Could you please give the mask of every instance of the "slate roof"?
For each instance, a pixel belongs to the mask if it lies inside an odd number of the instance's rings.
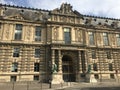
[[[48,10],[37,9],[24,7],[16,6],[6,5],[0,4],[0,8],[4,9],[4,13],[3,18],[16,17],[14,16],[18,17],[22,17],[20,18],[24,20],[37,21],[42,21],[48,18],[50,14],[53,15],[51,14],[55,14],[66,15],[77,16],[82,19],[83,24],[88,25],[96,26],[99,25],[99,26],[101,25],[106,26],[110,28],[118,28],[116,29],[120,28],[120,19],[108,18],[103,17],[91,16],[87,15],[83,15],[77,11],[72,9],[72,6],[69,4],[65,4],[63,3],[60,8],[56,8],[56,9],[50,11]]]

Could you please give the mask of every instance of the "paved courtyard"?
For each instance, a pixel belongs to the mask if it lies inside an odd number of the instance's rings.
[[[71,87],[61,88],[61,90],[120,90],[120,83],[114,82],[103,82],[101,83],[80,83],[73,85],[69,86]]]
[[[120,83],[116,82],[106,82],[102,83],[104,82],[100,83],[73,83],[75,82],[70,83],[70,82],[62,84],[56,85],[51,85],[46,83],[30,82],[18,82],[16,83],[0,83],[0,90],[120,90]]]

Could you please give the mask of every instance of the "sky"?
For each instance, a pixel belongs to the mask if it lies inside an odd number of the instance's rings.
[[[77,10],[80,13],[84,15],[90,15],[95,16],[106,17],[120,19],[120,0],[0,0],[0,3],[5,4],[15,5],[19,6],[28,7],[42,9],[48,10],[52,10],[56,8],[60,8],[60,5],[63,3],[67,3],[72,5],[73,6],[73,10]]]

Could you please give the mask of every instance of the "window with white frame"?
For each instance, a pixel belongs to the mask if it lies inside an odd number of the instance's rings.
[[[41,32],[42,28],[40,26],[36,26],[35,31],[35,41],[41,41]]]
[[[120,46],[120,34],[116,34],[116,38],[117,46]]]
[[[22,38],[22,26],[23,28],[22,24],[16,24],[15,33],[14,40],[21,40]]]
[[[71,42],[71,29],[67,27],[65,27],[64,30],[64,38],[65,44],[70,44]]]
[[[109,45],[108,37],[108,33],[103,33],[103,44],[107,46],[108,45]]]
[[[88,32],[89,38],[89,45],[94,45],[94,33],[92,32]]]

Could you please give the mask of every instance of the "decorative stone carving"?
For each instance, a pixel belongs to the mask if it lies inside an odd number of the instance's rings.
[[[4,17],[6,19],[15,19],[20,20],[24,20],[24,17],[20,14],[15,14],[17,15],[13,15]]]
[[[118,28],[118,23],[120,22],[115,21],[117,22],[112,22],[111,27],[114,28]]]
[[[73,12],[72,11],[72,6],[69,4],[64,4],[64,2],[61,6],[60,11],[61,9],[61,13],[66,14]]]
[[[64,15],[68,14],[71,15],[78,16],[78,12],[77,11],[73,11],[72,8],[72,6],[71,5],[66,3],[67,4],[63,3],[60,8],[61,9],[57,8],[52,11],[52,13],[61,14],[66,14]],[[76,12],[77,12],[77,13],[76,14]],[[79,15],[80,15],[80,14],[79,13]]]
[[[35,20],[38,21],[43,19],[43,13],[39,12],[35,12],[36,17]]]
[[[30,40],[31,31],[30,28],[28,28],[26,34],[27,39]]]

